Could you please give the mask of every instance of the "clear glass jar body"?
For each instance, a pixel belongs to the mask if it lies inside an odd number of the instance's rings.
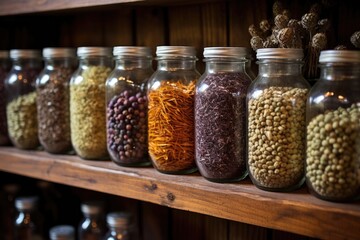
[[[58,56],[59,54],[45,56],[45,64],[44,68],[38,77],[36,82],[37,100],[38,128],[39,141],[43,148],[48,152],[58,154],[68,153],[72,149],[70,133],[70,120],[69,91],[69,82],[76,66],[75,52],[71,54],[71,49],[55,49],[53,53],[63,53]]]
[[[195,161],[194,116],[194,105],[195,83],[199,79],[200,75],[195,66],[196,59],[195,55],[191,56],[158,56],[158,68],[149,80],[148,89],[148,134],[149,154],[154,167],[159,171],[163,173],[174,174],[184,174],[193,172],[197,170]]]
[[[206,68],[204,73],[197,83],[195,97],[195,153],[197,166],[202,176],[211,181],[218,182],[228,182],[242,180],[247,176],[246,159],[246,98],[247,90],[251,82],[250,78],[245,71],[245,59],[240,59],[228,57],[214,57],[212,58],[205,58]]]
[[[70,115],[71,137],[72,144],[75,151],[82,159],[104,159],[108,158],[106,138],[106,123],[105,82],[113,67],[113,61],[110,55],[112,49],[102,48],[95,48],[103,54],[100,55],[94,54],[90,51],[79,55],[79,50],[78,48],[79,62],[79,66],[72,76],[70,83]]]
[[[42,68],[42,63],[40,57],[40,52],[33,50],[11,50],[10,53],[13,65],[5,81],[7,97],[7,105],[6,109],[7,115],[7,121],[9,136],[13,145],[18,148],[23,149],[35,149],[39,146],[37,113],[36,104],[36,94],[35,81]]]
[[[107,143],[108,151],[112,160],[117,164],[123,166],[144,166],[151,165],[148,155],[147,128],[147,82],[149,78],[153,73],[152,64],[152,58],[148,56],[126,56],[120,55],[116,57],[116,65],[109,77],[106,83],[107,123]]]
[[[81,205],[81,210],[83,214],[83,217],[78,226],[78,240],[101,240],[105,234],[105,219],[103,213],[103,207],[101,202],[87,202],[82,204]]]
[[[360,53],[353,51],[338,51],[335,56],[347,56],[347,59],[337,59],[327,62],[321,62],[323,53],[320,56],[320,77],[309,93],[307,104],[307,134],[306,169],[306,183],[311,193],[318,198],[330,201],[344,202],[358,199],[360,195],[360,121]],[[354,57],[355,61],[351,62],[350,57]],[[324,51],[331,54],[336,51]]]
[[[131,224],[131,214],[127,212],[111,212],[109,213],[108,213],[106,218],[107,220],[108,230],[103,239],[104,240],[128,240],[133,239],[133,234],[135,233],[134,228]]]
[[[8,135],[7,121],[6,114],[6,100],[5,81],[6,77],[10,70],[11,65],[9,57],[9,52],[7,51],[0,51],[0,146],[9,145],[11,142]]]
[[[259,73],[257,78],[252,83],[249,88],[247,98],[248,128],[247,138],[248,150],[248,156],[247,165],[250,177],[255,186],[261,189],[271,191],[290,191],[299,187],[303,184],[305,177],[304,169],[305,161],[306,102],[306,98],[310,87],[301,74],[301,63],[302,53],[294,59],[288,59],[293,50],[283,50],[279,49],[284,56],[282,59],[275,58],[271,59],[265,58],[259,60]]]
[[[49,234],[50,240],[75,240],[75,230],[73,226],[69,225],[56,225],[49,230]]]
[[[14,240],[40,240],[45,239],[42,230],[42,226],[40,214],[37,209],[35,204],[36,198],[34,197],[23,197],[15,199],[16,208],[18,212],[15,219],[14,228]]]

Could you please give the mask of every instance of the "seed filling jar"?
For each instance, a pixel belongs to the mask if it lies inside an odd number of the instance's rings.
[[[30,49],[10,49],[10,55],[13,65],[5,80],[5,86],[7,98],[7,104],[6,109],[8,130],[11,141],[14,146],[21,149],[35,149],[39,146],[37,113],[36,104],[36,90],[35,85],[36,79],[42,68],[41,51]]]
[[[306,161],[306,183],[311,193],[318,198],[330,201],[342,202],[355,200],[359,198],[360,192],[360,97],[360,51],[340,50],[327,50],[321,52],[319,60],[320,64],[320,77],[309,93],[307,104],[307,138]]]
[[[72,75],[70,83],[70,115],[71,137],[72,144],[75,151],[82,159],[104,159],[108,158],[106,138],[106,121],[105,84],[106,80],[113,68],[113,64],[111,48],[101,47],[79,47],[77,50],[77,55],[79,59],[79,67]]]
[[[308,92],[310,87],[306,80],[302,77],[301,70],[303,54],[303,49],[277,48],[267,48],[265,49],[258,49],[257,54],[259,69],[259,74],[249,87],[247,98],[248,128],[247,138],[248,150],[248,156],[247,165],[250,177],[255,186],[261,189],[269,191],[290,191],[299,187],[304,183],[305,177],[304,169],[305,163],[306,102]]]
[[[115,67],[108,78],[106,84],[107,123],[107,146],[111,159],[117,164],[123,166],[142,166],[151,165],[148,155],[147,128],[147,84],[149,77],[153,74],[151,48],[145,47],[116,46],[113,50],[113,54],[115,57]]]
[[[158,64],[157,69],[149,80],[147,95],[148,99],[148,134],[149,154],[154,167],[159,171],[163,173],[174,174],[184,174],[193,172],[197,170],[195,159],[194,118],[194,104],[195,84],[200,75],[196,68],[196,52],[194,47],[186,46],[158,46],[156,52]]]
[[[5,84],[5,80],[7,75],[10,70],[11,65],[9,55],[9,51],[1,50],[0,53],[0,146],[8,145],[11,143],[8,134],[7,126],[6,113],[6,97]]]
[[[70,117],[69,94],[69,82],[76,66],[76,58],[74,49],[66,48],[43,48],[43,56],[45,64],[44,68],[38,77],[36,82],[37,100],[38,130],[39,140],[45,151],[59,154],[68,152],[72,149],[70,133]]]
[[[205,71],[197,83],[195,97],[195,145],[196,149],[195,153],[197,166],[202,176],[211,181],[218,182],[228,182],[241,180],[247,176],[246,161],[246,97],[248,88],[252,80],[245,71],[245,68],[247,52],[245,48],[237,47],[209,47],[204,49],[204,54],[206,65]]]

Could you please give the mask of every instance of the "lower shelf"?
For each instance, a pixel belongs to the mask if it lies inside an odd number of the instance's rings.
[[[291,232],[307,236],[324,239],[360,239],[360,203],[333,203],[320,200],[310,195],[305,187],[290,193],[276,193],[263,191],[256,188],[248,178],[238,183],[213,183],[206,180],[197,173],[186,175],[168,175],[157,172],[153,167],[137,168],[129,168],[121,167],[110,161],[95,161],[83,160],[77,156],[63,155],[54,155],[41,151],[25,151],[10,147],[0,147],[0,170],[11,173],[87,189],[158,204],[172,208],[184,210],[269,228]]]

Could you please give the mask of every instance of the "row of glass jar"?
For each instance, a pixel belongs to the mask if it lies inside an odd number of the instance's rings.
[[[49,229],[49,240],[91,240],[129,240],[134,231],[136,231],[135,226],[133,223],[131,213],[126,211],[114,211],[106,214],[106,222],[103,218],[104,212],[104,207],[101,202],[95,201],[81,203],[81,211],[83,215],[76,230],[72,225],[62,224],[64,225],[55,225]],[[16,240],[48,239],[43,232],[43,222],[50,220],[44,218],[43,213],[38,210],[38,196],[22,196],[15,199],[16,216],[13,225],[14,235],[10,235]],[[75,236],[77,231],[77,237]]]
[[[32,147],[36,147],[38,143],[29,139],[37,139],[36,126],[36,105],[39,122],[38,127],[40,142],[48,152],[56,152],[48,146],[59,145],[66,137],[70,149],[71,143],[78,155],[87,159],[97,159],[106,158],[108,153],[113,161],[122,166],[140,166],[152,164],[160,172],[178,174],[190,173],[199,170],[202,176],[211,181],[220,182],[240,181],[249,174],[254,184],[261,189],[273,191],[291,191],[302,185],[306,177],[310,189],[317,197],[337,201],[353,199],[359,196],[360,177],[358,135],[360,131],[359,126],[359,75],[360,54],[355,51],[322,51],[320,58],[322,69],[321,78],[312,90],[301,74],[303,54],[302,49],[258,49],[259,74],[253,83],[246,71],[246,48],[209,47],[204,49],[205,71],[201,76],[196,69],[196,56],[194,47],[180,46],[159,46],[156,53],[158,65],[156,71],[152,71],[150,50],[145,47],[114,47],[116,66],[112,71],[109,48],[77,48],[81,64],[74,74],[56,74],[45,74],[37,79],[37,98],[35,92],[16,92],[18,82],[27,83],[18,78],[11,81],[8,76],[8,89],[12,94],[7,106],[10,136],[16,147],[30,148],[16,142],[25,140]],[[27,114],[24,106],[31,102],[34,109]],[[13,129],[22,129],[16,141]],[[48,71],[54,70],[54,59]],[[11,117],[12,112],[21,114],[16,117]],[[27,136],[28,132],[32,132],[33,138]],[[71,75],[69,91],[67,84]],[[66,76],[62,82],[60,76]],[[42,138],[42,131],[47,133]],[[16,107],[11,108],[13,102]]]

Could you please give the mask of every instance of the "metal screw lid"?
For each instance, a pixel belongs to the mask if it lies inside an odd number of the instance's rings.
[[[130,221],[131,214],[127,212],[110,212],[112,213],[108,213],[106,218],[107,224],[111,227],[125,227],[129,225]]]
[[[303,49],[289,48],[262,48],[257,50],[257,56],[256,54],[257,59],[277,59],[296,60],[300,60],[303,58],[304,54]]]
[[[195,47],[189,46],[158,46],[156,50],[156,55],[159,57],[192,57],[196,58],[196,51]]]
[[[103,210],[103,204],[101,202],[97,201],[89,201],[81,204],[81,210],[83,214],[88,215],[95,215],[100,214]]]
[[[28,58],[41,58],[41,52],[39,50],[29,49],[13,49],[11,50],[10,51],[10,57],[11,59]]]
[[[81,47],[77,48],[77,55],[80,57],[99,56],[112,56],[111,48],[105,47]]]
[[[339,63],[343,62],[354,63],[360,63],[360,51],[352,50],[325,50],[320,52],[319,62],[322,63]]]
[[[203,54],[205,58],[217,58],[221,57],[222,58],[232,58],[243,59],[247,58],[248,54],[248,52],[247,48],[243,47],[205,47],[204,50]]]
[[[75,240],[75,230],[73,226],[67,225],[60,225],[52,227],[49,231],[49,235],[51,240]]]
[[[28,197],[17,197],[15,200],[15,207],[19,210],[30,210],[35,208],[37,204],[38,200],[38,197],[34,196],[30,196]]]
[[[42,53],[44,58],[57,58],[70,57],[74,57],[76,56],[75,51],[75,49],[71,48],[44,48]]]
[[[4,50],[0,50],[0,58],[9,58],[9,51]]]
[[[151,50],[149,47],[144,47],[126,46],[115,46],[113,49],[113,55],[116,56],[127,56],[144,57],[152,57]]]

